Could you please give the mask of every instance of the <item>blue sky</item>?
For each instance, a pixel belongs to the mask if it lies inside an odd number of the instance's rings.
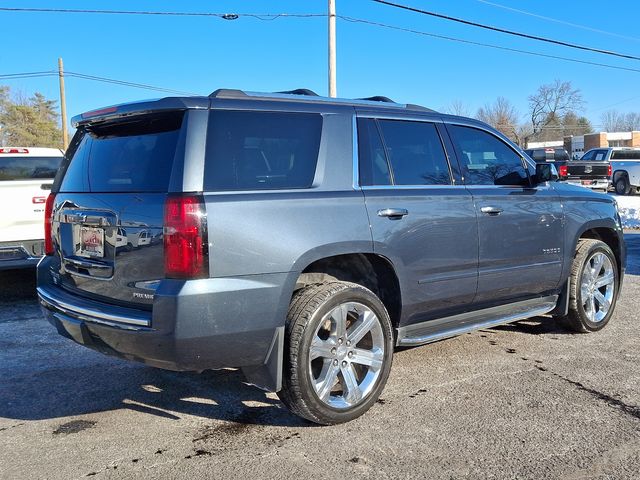
[[[327,94],[327,18],[287,18],[268,21],[246,18],[230,21],[212,18],[0,12],[2,47],[0,51],[0,74],[56,69],[58,56],[63,57],[66,70],[204,94],[221,87],[261,91],[273,91],[304,87]],[[582,91],[587,104],[584,113],[598,126],[601,113],[608,108],[640,112],[640,72],[628,72],[577,64],[451,42],[338,19],[338,94],[342,97],[385,95],[399,102],[411,102],[441,110],[458,99],[472,111],[501,95],[509,98],[525,118],[528,97],[540,85],[558,79],[570,81]],[[598,1],[496,0],[492,2],[634,38],[622,38],[560,24],[492,6],[479,0],[396,0],[406,4],[501,27],[640,56],[640,32],[637,27],[640,16],[640,2],[624,0]],[[339,14],[454,37],[583,60],[640,69],[640,61],[618,59],[489,32],[361,0],[336,0]],[[168,0],[91,1],[0,0],[0,7],[68,8],[255,13],[326,13],[327,0],[217,1],[193,0],[187,3]],[[163,95],[154,92],[78,79],[67,78],[68,116],[107,105]],[[0,81],[27,95],[38,90],[51,98],[59,98],[56,77]]]

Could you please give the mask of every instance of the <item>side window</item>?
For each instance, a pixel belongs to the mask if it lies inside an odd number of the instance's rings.
[[[590,151],[589,151],[583,156],[582,156],[580,160],[585,161],[592,161],[594,158],[597,151],[593,150]]]
[[[308,188],[312,185],[316,170],[322,129],[322,115],[313,113],[266,112],[213,110],[210,115],[208,127],[204,185],[205,190],[252,190]]]
[[[434,124],[425,122],[386,120],[378,120],[392,172],[395,185],[451,185],[451,178],[448,163],[440,137]]]
[[[597,150],[595,157],[595,161],[604,161],[606,157],[607,153],[607,151],[605,150],[599,150],[598,152]]]
[[[487,132],[474,128],[456,125],[449,125],[448,128],[451,132],[454,145],[457,149],[466,184],[471,185],[505,185],[522,186],[529,185],[528,175],[522,163],[520,156],[505,143],[501,140]]]
[[[358,147],[359,167],[360,185],[364,186],[381,185],[391,185],[391,180],[389,168],[383,145],[379,135],[378,129],[375,120],[362,118],[357,120],[358,132]]]

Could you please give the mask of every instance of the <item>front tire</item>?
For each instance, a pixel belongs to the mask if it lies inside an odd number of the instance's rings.
[[[374,293],[358,284],[334,281],[304,288],[295,294],[289,308],[285,341],[286,345],[284,364],[283,387],[278,394],[283,403],[294,413],[315,423],[326,425],[342,423],[355,419],[367,411],[377,400],[385,385],[391,368],[394,344],[391,321],[385,307]]]
[[[568,315],[560,317],[560,321],[571,330],[582,333],[598,331],[605,327],[613,314],[619,291],[619,278],[617,265],[615,257],[609,246],[601,241],[593,239],[581,239],[578,244],[572,266],[570,281],[570,294]]]

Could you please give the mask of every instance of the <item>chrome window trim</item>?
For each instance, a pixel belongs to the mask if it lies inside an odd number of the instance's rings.
[[[358,133],[357,122],[358,118],[363,118],[376,120],[392,120],[416,122],[436,124],[443,124],[444,122],[440,119],[421,117],[417,118],[409,115],[398,116],[394,115],[360,114],[357,113],[353,115],[353,134],[352,138],[353,144],[353,186],[354,190],[382,190],[386,189],[411,190],[429,188],[440,188],[465,187],[465,185],[456,185],[451,164],[451,158],[440,133],[436,127],[436,133],[440,141],[449,172],[450,180],[451,184],[445,184],[431,185],[427,184],[413,185],[360,185],[359,167]],[[386,151],[386,146],[382,132],[379,132],[383,145]]]

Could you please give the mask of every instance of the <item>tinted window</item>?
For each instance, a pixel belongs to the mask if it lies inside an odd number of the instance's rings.
[[[208,129],[208,140],[205,169],[205,190],[245,190],[307,188],[312,185],[316,170],[322,127],[322,118],[321,114],[233,111],[216,110],[211,112]]]
[[[375,120],[371,119],[358,119],[358,147],[359,163],[360,185],[366,186],[375,185],[390,185],[391,181],[389,167],[383,145],[381,141]]]
[[[451,179],[447,161],[440,137],[434,124],[423,122],[378,120],[392,172],[395,185],[451,185]]]
[[[519,155],[505,143],[496,137],[484,131],[469,127],[450,125],[449,128],[452,134],[453,143],[457,149],[466,183],[472,185],[528,185],[528,177]]]
[[[60,186],[60,191],[123,192],[167,192],[177,146],[183,114],[169,114],[149,116],[129,121],[87,127],[83,135],[75,149]]]
[[[590,150],[582,156],[580,160],[585,161],[591,161],[594,159],[596,152],[595,150]]]
[[[62,157],[46,157],[8,156],[0,155],[0,181],[5,180],[20,180],[43,179],[53,179],[61,163]]]
[[[611,159],[626,160],[640,160],[640,150],[624,150],[620,151],[613,151]]]

